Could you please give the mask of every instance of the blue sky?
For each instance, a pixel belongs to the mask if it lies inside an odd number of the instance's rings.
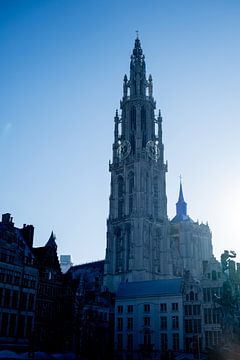
[[[225,249],[234,249],[239,255],[238,227],[240,208],[240,167],[239,163],[240,103],[240,52],[239,48],[240,30],[240,1],[202,0],[142,0],[100,1],[92,0],[0,1],[0,41],[1,45],[0,72],[1,85],[0,90],[0,161],[1,165],[0,212],[11,212],[17,226],[31,222],[35,227],[35,245],[40,246],[46,242],[52,230],[56,232],[59,254],[72,254],[74,264],[104,258],[106,241],[105,237],[108,212],[109,183],[108,162],[111,157],[111,149],[113,138],[114,114],[122,95],[122,81],[124,74],[129,72],[129,61],[135,37],[135,31],[139,30],[143,50],[146,56],[147,72],[152,74],[154,83],[154,96],[163,115],[163,138],[165,146],[165,157],[169,165],[167,180],[168,212],[170,218],[174,217],[179,185],[179,174],[182,174],[185,199],[188,203],[188,213],[195,220],[208,222],[213,234],[214,253],[218,256]]]

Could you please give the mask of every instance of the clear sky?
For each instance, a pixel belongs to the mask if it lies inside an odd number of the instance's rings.
[[[35,246],[41,246],[46,242],[52,230],[56,233],[59,254],[71,254],[75,264],[104,258],[106,242],[106,223],[110,185],[108,167],[113,139],[114,114],[122,95],[122,80],[125,73],[129,74],[129,63],[135,37],[135,30],[139,30],[142,47],[146,57],[147,73],[152,73],[154,84],[154,96],[163,116],[163,139],[165,146],[165,158],[168,162],[167,188],[169,218],[174,217],[179,185],[179,174],[183,175],[183,188],[189,214],[193,219],[209,223],[213,236],[214,252],[218,258],[224,249],[235,250],[240,258],[239,232],[240,202],[240,71],[240,2],[236,0],[121,0],[116,1],[80,0],[0,0],[0,133],[0,213],[11,212],[18,227],[27,222],[35,225]]]

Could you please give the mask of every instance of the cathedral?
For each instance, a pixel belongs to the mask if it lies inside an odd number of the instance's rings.
[[[57,352],[69,352],[77,358],[129,360],[150,359],[154,360],[195,358],[206,360],[206,354],[233,342],[233,332],[236,322],[240,317],[240,265],[232,260],[237,254],[225,250],[219,263],[213,255],[211,232],[208,225],[193,220],[188,213],[181,179],[179,186],[179,195],[176,205],[176,215],[171,219],[167,214],[166,180],[167,164],[164,158],[164,145],[162,139],[162,118],[160,110],[156,111],[156,103],[153,96],[153,82],[151,74],[147,78],[145,60],[140,41],[137,36],[130,61],[130,76],[125,75],[123,81],[123,96],[114,118],[114,140],[112,148],[112,160],[109,165],[111,177],[109,213],[107,221],[107,240],[105,260],[72,266],[70,256],[61,256],[62,272],[58,260],[56,239],[52,233],[46,245],[38,248],[33,246],[34,226],[25,224],[22,229],[15,227],[10,213],[3,214],[0,228],[0,350],[11,349],[19,352],[28,351],[30,355],[37,351]]]
[[[107,220],[107,246],[106,250],[104,284],[105,288],[115,293],[120,283],[127,282],[167,279],[177,276],[183,276],[185,271],[190,271],[193,276],[198,277],[202,272],[202,263],[211,259],[212,251],[211,233],[208,226],[194,221],[187,215],[187,206],[183,196],[182,184],[180,183],[179,197],[176,207],[176,216],[170,221],[167,212],[166,179],[167,165],[164,159],[164,146],[162,140],[162,118],[160,109],[156,114],[156,103],[153,96],[153,82],[151,74],[147,77],[145,59],[139,38],[137,36],[130,61],[130,73],[129,78],[125,75],[123,81],[123,95],[120,105],[120,114],[117,110],[114,120],[114,142],[112,148],[112,161],[109,165],[109,170],[111,174],[111,182],[109,216]]]

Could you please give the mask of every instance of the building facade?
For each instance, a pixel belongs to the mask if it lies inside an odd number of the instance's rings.
[[[147,357],[153,359],[163,358],[167,354],[170,348],[176,353],[183,351],[184,347],[183,302],[183,278],[175,278],[173,279],[166,279],[149,281],[126,283],[121,283],[116,294],[115,317],[115,354],[117,359],[125,360],[126,359],[142,359]]]
[[[64,350],[68,347],[64,339],[68,339],[68,335],[65,331],[65,322],[70,302],[70,297],[68,294],[70,284],[65,282],[59,264],[57,254],[57,247],[53,233],[44,247],[33,248],[34,227],[31,225],[25,225],[21,228],[15,227],[12,216],[8,213],[2,215],[2,220],[0,223],[0,350],[4,349],[20,351],[28,351],[32,352],[36,350],[57,351]]]
[[[33,227],[30,225],[19,229],[14,226],[13,220],[10,213],[2,214],[2,220],[0,223],[0,349],[10,349],[20,351],[24,351],[30,347],[33,339],[32,336],[35,323],[35,310],[37,293],[38,279],[39,274],[35,266],[35,258],[31,250],[33,238]]]

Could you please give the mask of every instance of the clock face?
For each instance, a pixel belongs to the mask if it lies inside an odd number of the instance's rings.
[[[120,161],[124,159],[130,154],[131,150],[131,145],[129,141],[125,140],[123,140],[123,141],[119,143],[117,150],[117,155]]]
[[[151,140],[147,142],[146,146],[146,150],[148,154],[149,157],[154,160],[157,161],[160,155],[160,150],[157,142]]]

